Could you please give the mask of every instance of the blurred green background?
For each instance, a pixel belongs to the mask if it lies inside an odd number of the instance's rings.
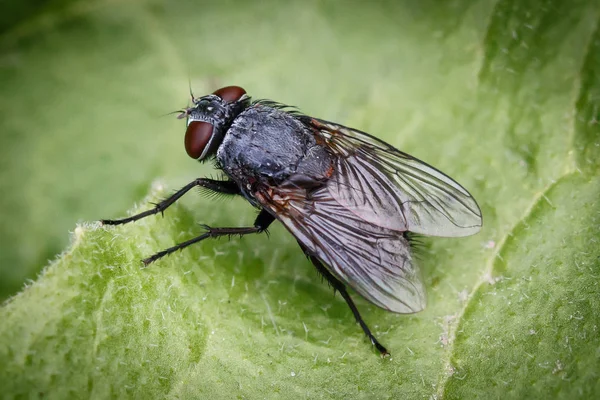
[[[591,0],[401,1],[64,1],[3,1],[0,33],[0,300],[17,294],[28,280],[39,280],[0,310],[0,379],[7,398],[28,393],[70,397],[136,397],[126,382],[141,382],[147,396],[193,398],[199,396],[251,398],[276,396],[394,398],[401,397],[589,397],[600,394],[599,286],[600,182],[600,2]],[[139,271],[136,259],[199,232],[198,223],[237,225],[252,223],[254,212],[242,199],[220,202],[189,194],[181,206],[143,225],[107,230],[87,225],[73,240],[76,246],[38,279],[37,274],[67,246],[77,223],[121,216],[144,199],[158,178],[171,190],[215,171],[188,158],[183,148],[183,122],[164,114],[187,105],[189,80],[197,96],[231,84],[243,86],[250,95],[296,105],[305,113],[365,130],[438,167],[469,189],[484,210],[484,231],[472,238],[427,240],[420,256],[429,297],[429,309],[414,316],[396,316],[358,301],[363,314],[392,352],[393,360],[381,361],[373,354],[344,304],[322,284],[289,235],[276,226],[272,236],[205,244],[150,270]],[[157,344],[134,314],[157,312],[154,304],[187,295],[181,319],[165,322],[177,340]],[[124,320],[141,329],[121,341],[104,343],[99,326],[121,327]],[[113,298],[110,289],[119,282],[130,288],[140,283],[139,297]],[[188,357],[185,349],[194,347],[182,337],[198,329],[205,347]],[[142,362],[125,366],[126,360],[146,360],[145,345],[157,345],[151,370]],[[218,325],[228,344],[205,343]],[[123,276],[98,274],[104,265],[117,265]],[[174,283],[187,272],[197,277],[209,270],[210,278]],[[72,356],[93,346],[95,356]],[[124,330],[105,337],[124,338]],[[193,323],[200,314],[206,325]],[[110,348],[101,358],[103,344]]]

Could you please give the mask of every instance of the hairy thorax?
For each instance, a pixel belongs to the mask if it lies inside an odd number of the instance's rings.
[[[324,181],[331,175],[331,156],[324,147],[318,145],[312,132],[294,116],[284,111],[262,105],[253,105],[243,112],[234,120],[217,152],[217,159],[227,175],[238,184],[247,193],[251,193],[256,185],[275,186],[291,181],[309,185]]]

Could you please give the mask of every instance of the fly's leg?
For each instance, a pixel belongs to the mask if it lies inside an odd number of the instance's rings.
[[[301,246],[307,256],[316,268],[318,272],[324,276],[334,289],[340,293],[350,308],[356,320],[360,325],[364,332],[371,342],[381,354],[383,356],[389,355],[389,353],[385,347],[379,343],[379,342],[371,332],[369,328],[362,318],[356,306],[348,293],[344,284],[339,280],[322,264],[320,260],[308,252],[302,244]]]
[[[215,238],[223,236],[228,236],[239,235],[240,237],[248,234],[257,233],[261,233],[265,231],[275,219],[273,216],[263,209],[261,210],[254,223],[254,227],[211,228],[205,225],[206,232],[201,235],[159,252],[141,261],[146,266],[153,262],[178,250],[180,250],[193,244],[209,238]]]
[[[204,178],[198,178],[177,191],[169,197],[155,204],[154,208],[127,218],[115,220],[101,220],[100,222],[104,225],[120,225],[135,221],[154,214],[161,213],[179,199],[190,190],[195,187],[201,187],[215,192],[233,195],[242,193],[236,183],[232,181],[221,181]]]
[[[332,287],[339,292],[346,302],[351,310],[356,320],[360,325],[364,332],[371,342],[381,354],[383,356],[390,355],[386,348],[382,345],[372,333],[360,314],[352,299],[348,293],[344,284],[331,274],[316,257],[309,255],[309,258],[318,271],[323,275],[332,286]]]

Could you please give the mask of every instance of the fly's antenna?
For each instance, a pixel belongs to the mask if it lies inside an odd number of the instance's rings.
[[[182,119],[188,116],[190,112],[191,108],[190,107],[189,100],[185,108],[177,110],[164,114],[161,115],[161,117],[167,116],[169,115],[178,114],[177,119]],[[195,99],[192,89],[191,83],[191,79],[188,75],[188,83],[189,91],[192,103],[193,104],[195,104],[196,97]]]
[[[169,115],[178,114],[177,119],[181,119],[185,118],[188,114],[188,109],[186,108],[187,109],[182,109],[174,111],[160,115],[160,117],[164,117]]]
[[[192,103],[195,103],[195,98],[192,89],[191,83],[191,79],[188,75],[188,80],[189,92],[191,99]]]

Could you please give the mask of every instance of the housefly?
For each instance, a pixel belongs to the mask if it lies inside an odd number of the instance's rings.
[[[279,220],[293,236],[317,270],[345,300],[367,337],[382,355],[388,354],[365,323],[347,290],[348,286],[377,306],[396,313],[415,313],[425,307],[425,290],[412,254],[408,233],[436,236],[458,237],[476,234],[482,226],[482,214],[476,202],[466,189],[446,175],[425,163],[364,132],[335,123],[305,115],[290,107],[268,100],[252,100],[241,87],[228,86],[200,98],[192,98],[192,105],[180,111],[179,118],[186,118],[185,149],[189,156],[200,161],[212,159],[228,178],[223,180],[197,178],[147,211],[124,219],[101,221],[108,225],[120,225],[162,212],[192,188],[197,187],[224,194],[242,196],[260,210],[253,226],[219,228],[206,226],[203,234],[157,253],[144,260],[145,266],[169,254],[205,239],[223,236],[244,235],[265,232],[274,220]]]

